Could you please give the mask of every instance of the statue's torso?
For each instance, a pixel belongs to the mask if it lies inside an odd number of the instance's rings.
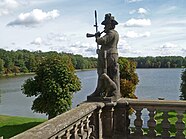
[[[111,30],[109,30],[103,37],[97,38],[97,42],[100,46],[101,44],[101,49],[100,47],[101,52],[107,51],[107,53],[118,53],[117,49],[117,45],[119,40],[119,36],[118,32],[113,29]]]

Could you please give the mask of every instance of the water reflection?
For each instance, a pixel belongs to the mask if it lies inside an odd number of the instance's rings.
[[[4,92],[5,94],[5,90],[2,90],[0,87],[0,103],[1,105],[2,98],[3,97],[1,97]]]
[[[2,92],[0,88],[0,90],[0,104],[1,102],[1,94]]]
[[[97,74],[96,70],[91,70],[93,71],[83,71],[77,72],[77,76],[80,78],[82,87],[80,91],[76,92],[73,97],[72,102],[73,102],[72,105],[73,108],[77,106],[80,103],[86,100],[88,95],[92,94],[95,88],[96,88],[97,80]]]
[[[26,76],[19,76],[12,78],[4,78],[0,79],[1,100],[0,107],[0,114],[6,115],[19,116],[33,117],[46,118],[46,116],[41,114],[35,113],[31,110],[32,103],[34,98],[32,97],[26,97],[26,95],[22,94],[21,87],[25,80],[31,77],[33,77],[33,75],[28,75]]]

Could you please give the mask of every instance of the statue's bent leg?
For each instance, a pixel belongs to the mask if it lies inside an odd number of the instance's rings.
[[[113,96],[115,91],[117,90],[117,86],[116,86],[115,82],[113,82],[107,74],[103,73],[101,76],[101,80],[102,79],[104,83],[103,88],[104,86],[104,92],[107,98],[108,97],[112,97]]]

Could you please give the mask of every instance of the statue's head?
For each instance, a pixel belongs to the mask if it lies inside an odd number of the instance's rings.
[[[105,18],[103,22],[100,24],[105,25],[105,29],[104,27],[105,31],[103,32],[106,32],[110,30],[110,29],[114,29],[116,27],[114,26],[118,24],[118,22],[113,18],[115,17],[110,14],[112,13],[107,13],[109,14],[105,14]]]
[[[109,24],[113,25],[117,25],[119,23],[113,18],[115,17],[110,14],[112,13],[107,13],[109,14],[105,14],[105,18],[104,21],[100,24],[105,25]]]

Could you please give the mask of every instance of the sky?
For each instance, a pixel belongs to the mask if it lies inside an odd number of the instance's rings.
[[[67,53],[80,54],[87,57],[97,57],[95,38],[86,38],[86,33],[95,33],[94,20],[94,11],[96,10],[98,14],[98,21],[99,31],[103,31],[103,27],[101,23],[104,19],[105,14],[110,13],[113,15],[119,24],[115,27],[120,36],[120,39],[118,45],[119,56],[127,57],[150,56],[186,56],[186,0],[0,0],[0,48],[7,50],[20,50],[25,49],[31,51],[36,51],[40,50],[44,52],[48,51],[67,52]]]

